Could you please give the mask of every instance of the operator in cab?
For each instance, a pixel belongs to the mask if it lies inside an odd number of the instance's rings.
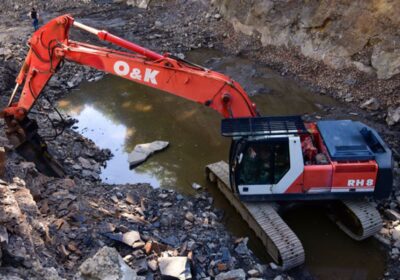
[[[270,179],[270,158],[271,154],[267,146],[262,147],[262,146],[257,147],[253,146],[249,146],[246,151],[242,159],[240,175],[240,180],[241,184],[267,184]]]

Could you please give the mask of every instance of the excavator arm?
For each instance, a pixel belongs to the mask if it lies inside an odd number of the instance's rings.
[[[22,93],[17,103],[11,103],[17,91],[16,87],[8,107],[3,110],[4,116],[12,116],[18,120],[23,120],[32,107],[50,78],[57,70],[61,62],[65,60],[92,67],[127,79],[136,82],[203,104],[219,112],[224,118],[249,117],[257,115],[255,107],[241,86],[230,78],[224,75],[180,59],[171,57],[167,54],[161,55],[141,47],[135,44],[120,38],[105,31],[101,31],[74,21],[70,15],[64,15],[52,20],[36,32],[33,35],[29,42],[30,50],[16,81],[18,86],[23,86]],[[96,35],[100,39],[119,46],[132,52],[120,51],[69,40],[68,35],[72,26],[85,30]]]
[[[34,161],[41,171],[54,176],[63,176],[61,168],[49,155],[46,145],[37,132],[37,123],[28,118],[28,114],[40,96],[47,83],[60,67],[65,60],[92,67],[150,87],[158,89],[205,105],[219,112],[224,118],[253,117],[257,115],[256,108],[240,85],[229,77],[167,54],[161,55],[104,31],[96,29],[75,21],[71,15],[63,15],[52,20],[35,32],[29,41],[30,49],[18,76],[16,80],[16,84],[7,107],[1,113],[7,124],[6,134],[19,153],[29,160]],[[75,41],[69,39],[69,32],[72,26],[96,35],[101,40],[123,48],[123,51],[93,45]],[[19,91],[22,86],[18,101],[14,102]],[[43,160],[45,154],[45,162],[37,162]]]

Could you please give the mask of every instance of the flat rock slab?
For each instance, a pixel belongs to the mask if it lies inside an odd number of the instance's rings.
[[[190,270],[190,265],[188,261],[187,257],[160,257],[159,259],[158,257],[159,266],[162,277],[166,278],[167,277],[172,277],[175,279],[185,280],[186,279],[192,279],[192,278]]]
[[[131,169],[132,168],[133,168],[144,162],[149,156],[158,151],[160,151],[168,147],[169,143],[170,142],[164,141],[154,141],[154,142],[136,145],[134,149],[128,156],[128,161]]]

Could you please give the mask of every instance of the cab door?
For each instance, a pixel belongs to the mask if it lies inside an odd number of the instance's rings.
[[[279,138],[275,137],[268,138],[264,138],[249,140],[242,140],[235,143],[232,150],[233,156],[231,158],[233,164],[231,164],[231,181],[236,190],[240,194],[264,194],[273,193],[274,186],[284,175],[290,168],[289,154],[288,137]]]
[[[295,136],[285,136],[283,137],[271,137],[244,141],[244,142],[236,146],[235,155],[232,159],[234,163],[232,170],[231,179],[238,194],[242,196],[253,196],[279,194],[284,194],[295,179],[299,177],[303,172],[304,166],[301,149],[301,145],[299,137]]]
[[[236,178],[236,174],[238,171],[239,165],[242,159],[242,155],[243,151],[245,148],[247,140],[245,139],[240,139],[238,140],[232,140],[230,149],[229,164],[229,172],[231,191],[235,193],[238,193],[238,188]]]

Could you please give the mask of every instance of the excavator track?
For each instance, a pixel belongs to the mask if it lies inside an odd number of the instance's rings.
[[[333,214],[329,216],[331,216],[339,227],[342,230],[348,235],[355,240],[360,241],[372,236],[379,232],[382,227],[383,222],[381,217],[375,206],[367,201],[356,200],[356,201],[343,200],[335,204]]]
[[[216,182],[219,189],[236,209],[249,226],[261,240],[267,250],[268,254],[272,257],[274,261],[280,265],[283,270],[288,270],[304,263],[305,259],[305,255],[303,247],[299,239],[274,209],[274,204],[269,202],[242,202],[232,192],[229,180],[229,167],[226,162],[222,161],[205,166],[209,181]]]

